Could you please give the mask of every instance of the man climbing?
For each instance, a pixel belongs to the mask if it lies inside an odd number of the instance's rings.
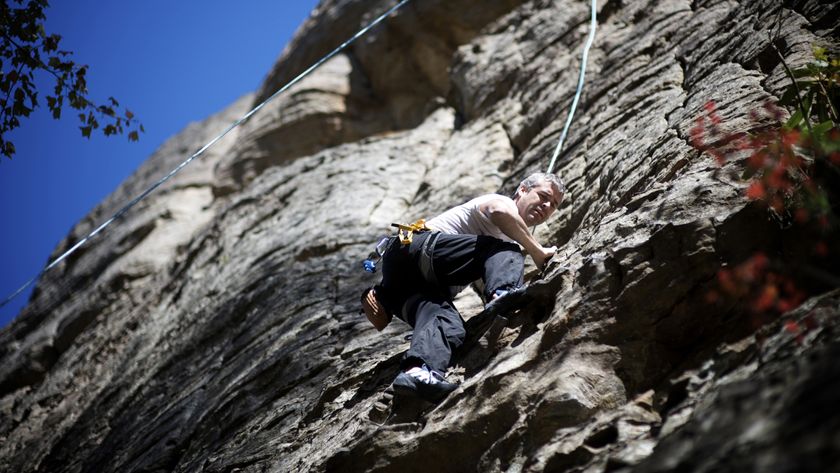
[[[555,211],[562,201],[566,189],[557,175],[536,173],[523,180],[512,199],[498,194],[486,194],[449,210],[425,223],[428,230],[415,233],[410,244],[403,244],[394,237],[383,254],[381,283],[362,293],[362,308],[370,322],[381,332],[395,315],[414,328],[411,345],[401,364],[402,371],[392,383],[397,394],[416,396],[436,403],[457,387],[447,382],[442,374],[449,365],[452,352],[462,344],[466,334],[463,320],[451,301],[456,291],[479,279],[483,279],[486,307],[501,310],[516,303],[524,293],[523,279],[524,257],[519,245],[532,257],[537,267],[542,268],[555,252],[557,247],[544,247],[534,239],[528,228],[545,222]]]

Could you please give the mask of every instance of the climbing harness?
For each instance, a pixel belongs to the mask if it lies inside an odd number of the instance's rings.
[[[44,274],[77,250],[112,223],[120,218],[138,203],[179,172],[186,166],[234,129],[246,121],[253,115],[271,101],[308,75],[314,70],[346,48],[390,15],[401,8],[412,0],[401,0],[400,2],[378,17],[351,37],[287,83],[262,102],[232,124],[221,133],[180,164],[168,174],[159,180],[119,210],[110,218],[58,257],[28,281],[16,291],[1,302],[0,307],[4,306],[11,301]]]
[[[384,236],[379,239],[374,249],[363,262],[363,267],[366,272],[372,273],[376,273],[378,263],[384,255],[385,252],[395,238],[399,240],[402,245],[410,245],[413,240],[414,233],[430,232],[430,230],[425,224],[425,219],[420,219],[410,224],[392,223],[391,226],[397,228],[397,236]]]
[[[398,233],[397,235],[402,245],[409,245],[413,240],[413,233],[427,232],[431,230],[425,225],[425,219],[420,219],[409,225],[394,223],[390,226],[398,228]]]
[[[594,39],[595,33],[597,27],[596,0],[591,0],[591,17],[588,37],[583,50],[579,76],[576,92],[574,98],[558,143],[556,147],[548,167],[547,173],[551,173],[554,167],[557,158],[561,151],[575,113],[583,87],[586,68],[588,57],[588,53]]]
[[[398,239],[402,245],[410,245],[413,240],[414,233],[430,232],[430,230],[425,224],[425,219],[420,219],[410,224],[392,223],[391,226],[397,228],[397,235],[389,237],[387,236],[379,239],[374,249],[362,263],[363,267],[366,272],[373,273],[377,272],[377,266],[393,239]]]

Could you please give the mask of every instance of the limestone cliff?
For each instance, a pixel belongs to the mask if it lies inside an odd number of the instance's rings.
[[[788,79],[766,36],[781,11],[785,61],[801,65],[815,42],[837,49],[840,3],[823,1],[612,0],[599,3],[599,32],[590,57],[586,88],[558,171],[570,188],[559,217],[536,232],[541,240],[561,247],[543,279],[534,283],[541,297],[495,329],[496,337],[463,350],[450,374],[462,386],[440,405],[403,422],[386,422],[389,387],[410,328],[397,322],[378,334],[358,312],[358,293],[373,282],[358,264],[391,222],[429,216],[482,192],[511,191],[525,175],[545,168],[566,117],[588,22],[588,2],[565,0],[416,0],[271,104],[99,238],[40,280],[29,306],[0,336],[0,470],[20,472],[184,471],[824,471],[840,463],[838,292],[811,299],[787,318],[808,319],[818,327],[797,341],[776,321],[756,330],[738,304],[710,304],[706,299],[721,265],[740,261],[759,248],[774,248],[786,242],[780,228],[744,199],[736,163],[722,168],[688,144],[688,131],[710,98],[733,127],[745,123],[749,108],[780,95]],[[168,141],[120,188],[74,228],[55,253],[69,247],[151,182],[392,3],[380,0],[322,0],[256,92]],[[467,319],[480,311],[478,297],[468,291],[456,301]]]

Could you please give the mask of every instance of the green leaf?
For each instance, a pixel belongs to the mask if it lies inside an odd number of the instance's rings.
[[[797,107],[795,112],[784,125],[785,128],[794,128],[798,126],[802,120],[803,116],[800,108]]]
[[[811,112],[811,108],[813,96],[812,94],[808,94],[802,101],[802,110],[803,108],[805,114],[803,118],[807,120],[810,116]]]
[[[827,61],[827,52],[826,48],[815,45],[813,45],[812,48],[814,58],[820,61]]]
[[[828,120],[813,127],[812,128],[814,134],[818,139],[827,133],[834,125],[832,121]]]
[[[128,136],[129,141],[133,142],[137,142],[139,140],[139,136],[137,131],[133,131],[129,133]]]
[[[82,136],[89,139],[91,134],[92,128],[93,127],[87,126],[80,126],[80,131],[81,129]]]
[[[59,42],[60,42],[61,36],[56,34],[52,34],[54,35],[47,36],[44,41],[44,50],[48,52],[57,50]]]

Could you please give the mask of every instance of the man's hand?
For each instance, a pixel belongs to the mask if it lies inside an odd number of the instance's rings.
[[[546,265],[549,260],[553,257],[557,250],[557,246],[548,247],[544,247],[540,246],[535,253],[531,254],[537,268],[544,271]]]

